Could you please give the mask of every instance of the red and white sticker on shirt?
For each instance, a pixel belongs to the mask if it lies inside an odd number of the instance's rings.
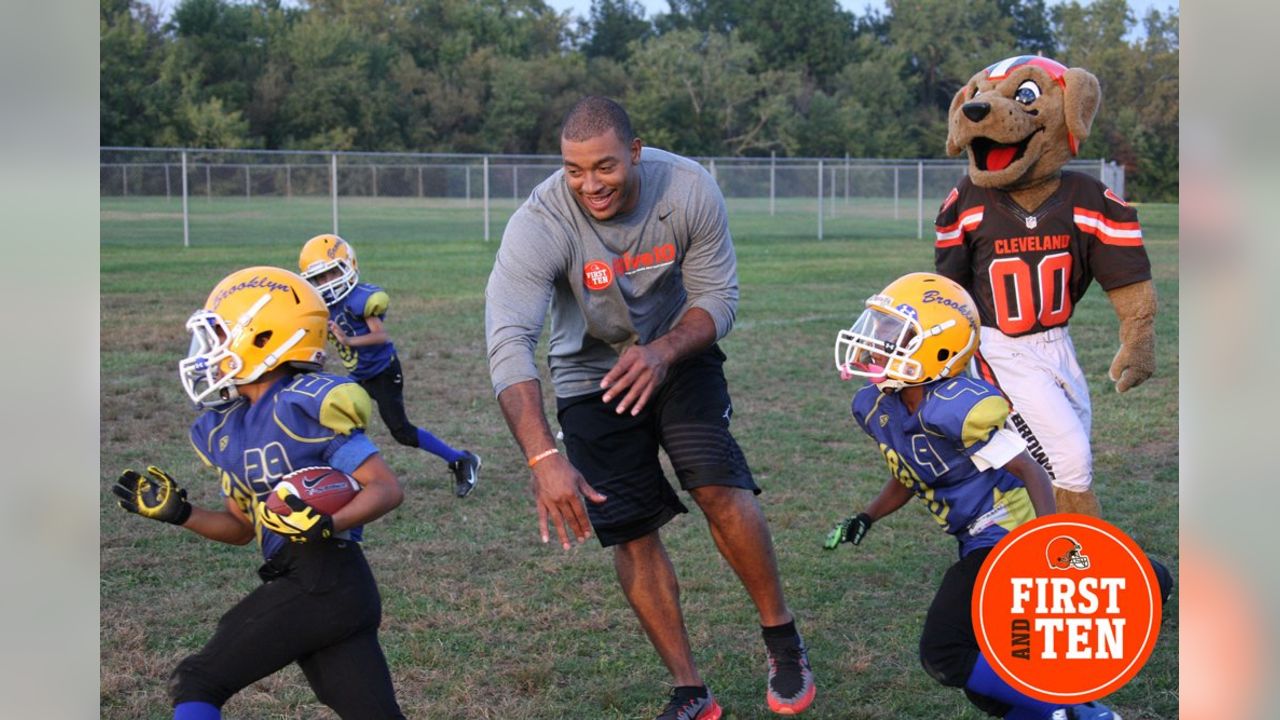
[[[1017,528],[998,543],[984,562],[972,592],[972,623],[980,647],[995,672],[1017,690],[1044,702],[1082,703],[1109,695],[1134,677],[1146,662],[1158,637],[1162,602],[1157,577],[1146,555],[1132,539],[1105,521],[1083,515],[1063,513],[1040,517]]]
[[[611,285],[613,281],[613,274],[610,266],[602,261],[597,260],[586,263],[583,268],[585,285],[589,290],[596,291],[605,289]]]

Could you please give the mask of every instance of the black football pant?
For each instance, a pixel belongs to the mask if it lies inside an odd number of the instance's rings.
[[[374,376],[358,382],[376,403],[379,414],[397,443],[410,447],[420,447],[418,429],[408,418],[404,402],[402,369],[398,356],[394,356],[386,369]]]
[[[213,636],[199,652],[184,659],[171,676],[170,691],[174,704],[197,701],[221,707],[234,693],[296,660],[318,698],[345,720],[403,718],[395,697],[390,673],[376,635],[381,617],[380,597],[370,569],[357,542],[341,540],[287,545],[258,570],[264,583],[222,616]]]
[[[990,715],[1001,717],[1010,710],[1010,706],[996,699],[976,693],[965,687],[976,663],[980,650],[973,628],[971,613],[971,596],[981,567],[992,548],[981,548],[970,553],[948,568],[928,610],[919,644],[920,660],[927,673],[944,686],[962,688],[972,704]]]

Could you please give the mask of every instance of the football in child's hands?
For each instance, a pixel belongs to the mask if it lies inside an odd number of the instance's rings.
[[[282,498],[283,493],[297,496],[320,513],[331,515],[346,505],[360,489],[360,485],[354,478],[339,470],[329,467],[310,467],[297,470],[287,475],[279,481],[267,498],[267,508],[280,515],[288,516],[292,511]]]

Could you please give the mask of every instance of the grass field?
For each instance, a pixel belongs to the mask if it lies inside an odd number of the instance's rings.
[[[351,201],[343,205],[341,231],[359,250],[363,277],[387,288],[393,301],[387,325],[404,361],[409,416],[453,444],[475,449],[486,458],[481,484],[466,500],[454,499],[444,462],[395,444],[377,419],[371,433],[406,486],[405,505],[366,530],[366,549],[385,600],[382,637],[403,709],[412,718],[653,718],[665,699],[667,677],[616,586],[609,554],[593,542],[568,552],[539,544],[525,466],[492,398],[484,356],[483,289],[498,243],[483,244],[476,214]],[[860,547],[825,553],[819,545],[829,525],[870,501],[885,480],[884,461],[848,417],[849,386],[831,369],[833,336],[856,316],[865,297],[903,272],[932,267],[932,242],[914,240],[915,222],[838,215],[821,242],[812,239],[813,216],[799,212],[787,221],[733,210],[732,215],[742,294],[736,329],[722,344],[735,405],[734,430],[762,487],[788,598],[809,646],[820,689],[810,718],[980,718],[959,692],[937,687],[920,668],[915,650],[924,613],[956,546],[915,503],[877,525]],[[217,481],[190,450],[185,433],[194,416],[176,378],[176,363],[188,348],[183,323],[221,276],[249,264],[293,266],[304,239],[329,229],[329,206],[303,202],[207,203],[193,247],[181,248],[181,216],[162,201],[103,199],[101,229],[101,713],[104,718],[168,718],[165,682],[175,664],[206,641],[221,613],[256,585],[257,549],[217,545],[175,528],[128,515],[115,506],[108,488],[122,467],[155,463],[170,470],[202,506],[219,504]],[[1095,287],[1077,309],[1072,333],[1093,390],[1096,481],[1105,516],[1176,570],[1178,546],[1178,230],[1176,205],[1140,208],[1160,295],[1157,376],[1124,396],[1113,393],[1105,373],[1117,343],[1116,321],[1103,293]],[[662,531],[681,579],[686,618],[699,666],[731,718],[764,718],[764,656],[753,608],[694,510]],[[1178,606],[1175,592],[1158,645],[1142,674],[1108,701],[1128,720],[1178,716]],[[289,668],[239,693],[224,709],[233,718],[333,718],[315,699],[296,668]]]

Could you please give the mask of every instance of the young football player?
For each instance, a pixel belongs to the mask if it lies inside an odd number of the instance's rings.
[[[312,237],[304,246],[299,257],[300,274],[317,288],[329,309],[329,333],[349,376],[363,387],[377,404],[379,413],[395,440],[402,445],[420,448],[445,460],[454,477],[456,497],[466,497],[476,485],[482,458],[470,451],[454,449],[431,433],[412,424],[407,416],[404,403],[401,365],[394,345],[385,327],[385,316],[389,303],[389,295],[379,286],[360,282],[356,255],[349,243],[333,233]]]
[[[1109,708],[1094,702],[1064,707],[1039,701],[1019,692],[998,677],[980,651],[971,623],[970,597],[983,560],[1000,539],[1023,522],[1055,511],[1053,490],[1045,470],[1027,453],[1022,437],[1004,427],[1010,404],[993,385],[962,374],[979,343],[980,324],[974,303],[962,286],[938,274],[916,273],[903,276],[866,301],[866,308],[850,329],[839,331],[835,347],[835,364],[842,378],[863,377],[870,381],[853,396],[852,413],[858,426],[879,444],[892,475],[876,498],[861,512],[837,524],[823,544],[828,551],[846,542],[858,545],[874,523],[917,497],[959,543],[960,560],[947,570],[926,616],[920,643],[920,659],[928,674],[945,686],[960,687],[977,708],[1008,720],[1120,720]]]
[[[296,661],[319,699],[343,718],[402,718],[378,635],[382,607],[375,580],[360,548],[363,526],[397,507],[403,499],[399,482],[364,431],[372,409],[368,393],[343,376],[317,372],[323,361],[328,312],[317,291],[297,274],[276,267],[254,267],[234,272],[220,282],[185,325],[192,336],[191,351],[178,367],[188,397],[205,410],[191,427],[190,440],[200,459],[220,473],[224,506],[215,510],[193,506],[173,476],[152,465],[143,473],[125,469],[113,489],[122,508],[147,518],[179,525],[208,539],[242,545],[257,538],[265,561],[258,571],[263,583],[224,614],[204,648],[180,662],[169,681],[175,720],[217,720],[224,703],[242,688]],[[280,479],[297,468],[331,466],[354,477],[363,489],[332,515],[322,514],[295,496],[288,496],[290,515],[277,514],[266,505]]]

